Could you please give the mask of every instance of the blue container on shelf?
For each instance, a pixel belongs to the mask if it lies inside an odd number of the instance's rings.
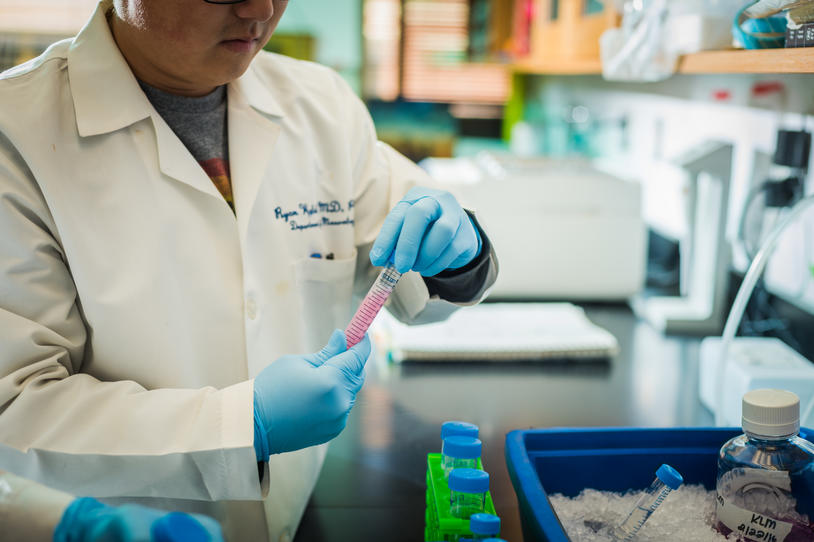
[[[682,474],[685,484],[702,484],[708,489],[715,489],[718,451],[726,441],[742,432],[742,428],[562,428],[550,429],[516,430],[507,434],[505,451],[508,468],[519,503],[524,540],[528,542],[570,542],[548,500],[548,494],[560,493],[570,497],[576,496],[585,488],[618,492],[649,487],[657,467],[666,462]],[[800,436],[812,440],[813,431],[801,427]]]
[[[787,23],[785,16],[773,16],[762,18],[750,18],[745,12],[752,4],[747,4],[737,13],[733,22],[732,30],[734,38],[742,44],[745,49],[784,48]]]

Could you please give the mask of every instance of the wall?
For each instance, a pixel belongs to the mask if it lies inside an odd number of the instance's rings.
[[[316,61],[337,70],[358,93],[361,86],[362,56],[362,0],[295,0],[290,2],[279,24],[277,32],[306,33],[316,36],[317,42]]]
[[[667,233],[680,234],[686,230],[685,177],[669,164],[673,158],[705,141],[714,140],[734,143],[734,154],[727,232],[733,247],[735,268],[744,271],[749,261],[735,237],[744,199],[750,187],[766,179],[769,160],[774,151],[777,128],[814,130],[814,95],[811,91],[814,76],[804,75],[767,76],[741,75],[716,76],[682,75],[657,84],[635,84],[609,83],[596,76],[572,77],[538,77],[532,80],[526,102],[545,116],[560,115],[575,105],[585,105],[594,117],[627,118],[627,150],[606,160],[615,169],[643,182],[645,189],[645,214],[650,224]],[[797,226],[786,233],[766,271],[767,285],[771,291],[814,314],[814,282],[811,271],[814,260],[814,210]],[[754,83],[780,81],[787,90],[764,98],[754,98],[752,91]],[[806,193],[814,193],[814,175],[808,174]]]

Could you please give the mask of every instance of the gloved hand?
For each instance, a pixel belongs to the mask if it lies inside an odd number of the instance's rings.
[[[453,196],[448,192],[422,187],[413,187],[387,216],[370,253],[371,264],[383,267],[394,250],[394,265],[401,274],[412,269],[424,276],[433,276],[446,269],[455,269],[466,265],[481,253],[481,238],[472,221]]]
[[[348,349],[343,331],[335,330],[326,346],[319,353],[304,355],[290,355],[281,357],[262,370],[254,381],[254,413],[255,431],[254,444],[258,461],[267,461],[270,454],[295,450],[327,442],[336,436],[344,429],[347,418],[365,378],[364,367],[371,350],[369,338],[365,336],[358,344]]]
[[[119,507],[108,506],[92,498],[83,497],[72,501],[64,513],[54,532],[53,542],[223,542],[223,536],[219,524],[211,518],[201,515],[162,511],[138,505],[123,505]]]

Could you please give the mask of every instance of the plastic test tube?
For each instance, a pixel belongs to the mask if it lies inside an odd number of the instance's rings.
[[[656,470],[656,477],[650,486],[644,492],[626,519],[611,531],[611,535],[618,541],[629,541],[634,537],[653,513],[661,504],[670,492],[678,488],[683,482],[682,476],[674,469],[668,465],[664,464]]]
[[[442,424],[441,431],[441,435],[442,445],[445,438],[451,436],[467,436],[477,438],[479,437],[479,429],[477,425],[465,422],[457,421],[447,421]]]
[[[401,275],[391,261],[384,267],[368,292],[345,330],[345,334],[348,349],[361,341],[376,316],[395,287]]]
[[[464,519],[469,519],[472,514],[483,512],[485,505],[485,496],[489,489],[489,475],[485,471],[467,468],[459,468],[452,471],[449,476],[448,483],[450,491],[450,512],[453,517]]]
[[[492,540],[499,535],[500,529],[500,518],[492,514],[484,513],[475,513],[470,518],[470,523],[469,527],[472,534],[468,539],[481,541],[487,539]]]
[[[449,478],[449,474],[453,469],[460,468],[464,468],[477,469],[477,459],[480,458],[482,450],[482,442],[477,438],[465,436],[451,436],[444,439],[442,447],[442,465],[444,472],[445,478]]]

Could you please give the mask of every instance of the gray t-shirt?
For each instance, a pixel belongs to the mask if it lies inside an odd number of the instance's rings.
[[[229,205],[234,209],[228,156],[226,85],[222,85],[207,95],[199,97],[179,96],[165,92],[150,86],[143,82],[139,82],[147,97],[157,111],[191,153],[211,179]]]

